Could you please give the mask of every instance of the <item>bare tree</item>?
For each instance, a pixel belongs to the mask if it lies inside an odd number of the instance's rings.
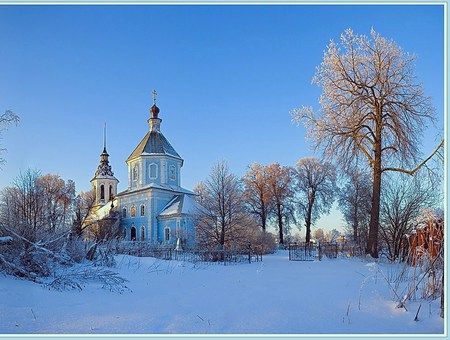
[[[62,252],[66,238],[70,229],[69,222],[73,216],[71,207],[74,194],[74,185],[72,181],[65,182],[55,175],[40,176],[40,171],[27,169],[27,171],[18,175],[13,182],[12,186],[5,188],[1,193],[0,199],[1,203],[0,218],[0,233],[12,237],[13,243],[5,253],[1,260],[6,271],[18,275],[31,278],[35,275],[41,275],[48,276],[51,270],[49,259],[65,264],[71,261],[68,255]]]
[[[311,234],[311,225],[319,218],[321,214],[329,212],[334,200],[334,196],[336,191],[336,178],[335,167],[329,163],[325,162],[321,162],[312,156],[311,158],[303,158],[296,163],[296,169],[295,173],[296,179],[296,187],[299,197],[300,213],[305,221],[306,233],[306,243],[310,242]]]
[[[326,232],[325,235],[325,240],[326,242],[330,242],[332,243],[337,241],[337,240],[341,235],[341,234],[337,229],[333,228],[333,229]]]
[[[249,166],[249,171],[243,176],[244,194],[245,201],[252,214],[256,215],[260,222],[260,226],[264,232],[266,231],[268,218],[272,203],[269,187],[269,176],[266,167],[265,167],[257,163],[255,163]]]
[[[363,246],[367,240],[370,219],[371,201],[371,189],[372,185],[369,174],[362,172],[358,166],[351,166],[348,170],[345,176],[347,180],[343,187],[339,192],[339,196],[338,203],[345,220],[350,228],[349,232],[351,233],[354,243],[364,249]]]
[[[197,235],[198,243],[203,247],[225,249],[233,246],[233,242],[237,242],[242,235],[246,226],[254,222],[248,216],[245,211],[241,185],[238,179],[229,169],[226,163],[223,161],[214,165],[210,174],[206,181],[202,184],[195,187],[202,188],[202,206],[206,209],[199,212],[197,228]]]
[[[438,203],[443,200],[436,187],[433,186],[431,182],[427,181],[424,173],[420,173],[412,178],[406,178],[403,176],[396,176],[385,184],[382,191],[380,235],[387,247],[387,255],[390,260],[393,261],[399,258],[402,249],[405,236],[410,233],[416,228],[420,217],[426,209],[432,209],[437,207]]]
[[[41,235],[47,233],[54,233],[58,231],[64,233],[68,231],[72,222],[73,216],[73,204],[75,196],[75,185],[73,181],[69,180],[66,182],[57,175],[48,174],[42,177],[39,171],[29,169],[23,173],[21,173],[13,180],[13,185],[4,189],[1,194],[2,208],[0,212],[0,220],[2,224],[9,227],[33,242]]]
[[[40,188],[41,198],[43,201],[43,213],[44,223],[48,232],[55,232],[58,227],[62,227],[65,231],[69,230],[68,226],[73,222],[73,205],[75,197],[75,183],[71,180],[65,181],[58,176],[60,175],[48,174],[37,179],[36,185]]]
[[[36,241],[37,233],[43,229],[44,223],[44,204],[41,198],[43,194],[42,189],[36,184],[40,175],[40,171],[28,169],[25,173],[20,173],[14,180],[12,186],[4,188],[1,193],[2,209],[0,213],[0,218],[2,225],[12,228],[16,232],[28,238],[32,242]]]
[[[20,120],[19,116],[15,114],[10,110],[6,110],[5,113],[1,114],[0,117],[0,139],[2,135],[2,132],[6,130],[9,126],[13,124],[17,125],[18,124]],[[5,161],[4,159],[0,157],[0,167]],[[0,153],[6,150],[7,149],[1,148],[0,149]]]
[[[340,44],[331,40],[324,54],[323,60],[312,81],[323,89],[319,101],[321,108],[317,113],[310,107],[304,107],[291,111],[295,122],[303,121],[308,131],[308,136],[314,139],[316,148],[322,148],[325,156],[336,160],[344,169],[354,162],[357,156],[362,154],[372,169],[372,201],[369,236],[365,251],[377,259],[378,255],[378,235],[382,174],[387,171],[395,171],[413,174],[430,159],[433,154],[443,145],[443,141],[432,155],[411,170],[406,169],[414,166],[419,162],[420,152],[420,138],[428,122],[434,121],[434,110],[430,98],[425,96],[423,87],[418,84],[413,70],[416,57],[405,53],[395,42],[382,37],[372,29],[370,37],[355,34],[348,28],[341,36]]]
[[[204,182],[200,182],[196,184],[194,188],[194,192],[197,194],[196,199],[197,202],[201,205],[203,205],[203,203],[206,197],[207,193],[207,188]]]
[[[83,233],[84,229],[90,227],[86,223],[92,208],[94,206],[96,198],[95,196],[96,194],[94,188],[85,192],[80,192],[76,197],[74,201],[74,210],[75,214],[73,222],[72,235],[76,237],[81,237]]]
[[[284,237],[287,233],[291,221],[295,222],[294,194],[293,189],[293,168],[286,166],[281,166],[277,163],[274,163],[266,167],[268,176],[269,190],[273,207],[273,211],[272,215],[275,219],[278,227],[279,244],[284,245]]]
[[[316,229],[313,233],[313,235],[314,239],[319,240],[317,241],[321,242],[325,240],[325,234],[322,228],[320,228]]]

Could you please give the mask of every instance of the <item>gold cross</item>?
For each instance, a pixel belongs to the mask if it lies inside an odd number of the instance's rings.
[[[156,94],[157,96],[156,90],[153,90],[152,92],[153,98],[153,102],[155,106],[156,104]]]

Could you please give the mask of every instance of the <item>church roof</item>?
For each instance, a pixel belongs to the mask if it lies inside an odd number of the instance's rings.
[[[195,195],[195,193],[187,189],[180,187],[172,185],[161,185],[154,183],[149,183],[149,184],[142,187],[124,190],[116,195],[117,197],[126,196],[149,190],[157,189],[171,192],[175,194],[184,194]]]
[[[179,154],[175,150],[169,142],[160,131],[153,129],[148,132],[128,158],[127,161],[139,156],[144,155],[154,154],[161,155],[168,155],[177,158],[181,158]]]
[[[166,205],[158,216],[159,217],[165,217],[185,215],[195,215],[201,213],[205,209],[191,197],[188,195],[183,194],[176,196]]]

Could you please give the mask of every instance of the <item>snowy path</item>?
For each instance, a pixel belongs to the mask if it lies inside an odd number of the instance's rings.
[[[444,333],[444,322],[439,316],[439,301],[423,302],[418,322],[413,320],[420,302],[408,302],[408,313],[403,309],[396,309],[392,297],[392,293],[385,281],[364,262],[358,259],[316,261],[312,262],[289,262],[286,251],[264,257],[263,262],[226,266],[183,263],[125,256],[117,257],[117,271],[129,281],[127,285],[131,290],[120,294],[102,290],[98,284],[90,283],[81,291],[50,291],[30,282],[0,276],[0,334],[124,334],[157,334],[168,333],[177,334],[198,333],[221,334],[225,333],[244,334],[408,334]],[[395,266],[379,265],[387,273],[395,273]]]

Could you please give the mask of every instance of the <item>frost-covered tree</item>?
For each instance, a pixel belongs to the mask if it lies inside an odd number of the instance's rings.
[[[322,162],[312,156],[311,158],[303,158],[296,163],[295,175],[296,179],[296,189],[299,199],[300,214],[305,222],[306,232],[305,242],[310,242],[311,236],[311,225],[319,218],[321,214],[329,212],[334,200],[334,196],[337,189],[336,184],[336,176],[335,167],[330,163]]]
[[[29,278],[51,275],[52,260],[65,265],[72,260],[65,250],[66,239],[71,229],[73,213],[74,184],[71,180],[66,182],[57,175],[50,175],[41,176],[39,171],[29,169],[23,173],[20,173],[14,180],[12,185],[3,189],[0,194],[0,235],[12,237],[12,243],[3,253],[0,257],[0,268],[11,274]]]
[[[73,218],[73,205],[75,197],[75,184],[72,180],[65,181],[58,175],[48,174],[42,177],[39,171],[29,169],[23,173],[20,173],[14,180],[12,186],[4,188],[0,195],[1,204],[0,221],[3,225],[13,230],[31,241],[35,241],[43,235],[49,233],[53,234],[57,232],[65,233],[70,230]]]
[[[328,242],[333,243],[337,241],[337,240],[341,235],[341,234],[337,229],[333,228],[333,229],[326,232],[325,234],[325,238],[326,242]]]
[[[276,162],[266,167],[266,169],[268,176],[269,192],[273,206],[273,210],[272,216],[275,220],[277,225],[279,241],[280,244],[284,244],[284,237],[287,233],[291,222],[295,222],[294,192],[293,187],[293,174],[294,170],[288,166],[282,166]]]
[[[60,175],[48,174],[37,179],[37,185],[39,188],[42,196],[40,197],[43,201],[43,211],[44,223],[48,232],[55,232],[57,228],[64,227],[66,231],[68,226],[73,222],[73,205],[75,198],[75,183],[71,180],[65,181],[58,176]]]
[[[251,213],[255,215],[260,222],[260,226],[264,232],[266,231],[268,218],[272,203],[269,186],[269,176],[266,167],[256,163],[249,166],[249,170],[242,179],[244,187],[244,199]]]
[[[13,124],[17,125],[19,122],[19,116],[15,114],[10,110],[6,110],[3,114],[0,115],[0,139],[2,135],[2,132],[6,130],[9,126]],[[1,156],[0,159],[0,167],[5,161]],[[0,148],[0,153],[4,151],[6,150],[4,148]]]
[[[76,237],[81,237],[85,228],[89,227],[89,225],[85,225],[85,223],[88,218],[90,212],[95,203],[96,198],[95,196],[96,194],[94,189],[92,189],[87,191],[79,193],[76,197],[74,201],[74,211],[75,215],[73,220],[72,235]]]
[[[399,175],[392,174],[389,179],[383,187],[381,198],[380,231],[381,238],[386,246],[388,258],[393,261],[399,258],[402,248],[405,236],[411,233],[417,226],[424,211],[433,209],[438,207],[439,202],[443,202],[443,198],[432,182],[428,181],[424,173],[419,173],[416,176],[409,178]]]
[[[220,249],[233,246],[234,241],[238,241],[245,232],[245,227],[255,222],[248,215],[245,209],[241,185],[239,179],[229,169],[228,165],[223,161],[214,165],[209,176],[201,185],[197,185],[196,188],[202,188],[202,205],[205,209],[198,212],[198,217],[197,230],[196,234],[198,243],[201,247]]]
[[[372,170],[372,198],[369,234],[365,252],[378,258],[378,236],[380,209],[380,198],[383,172],[394,171],[413,174],[431,158],[431,156],[419,164],[421,140],[426,124],[434,120],[434,110],[430,98],[425,96],[423,87],[418,83],[414,71],[414,62],[417,57],[405,53],[396,43],[381,36],[372,29],[370,37],[355,34],[348,28],[341,36],[340,42],[330,41],[321,63],[311,81],[323,89],[319,100],[320,108],[317,112],[307,106],[290,111],[296,122],[304,121],[309,137],[314,139],[316,148],[321,149],[326,157],[334,159],[345,169],[362,154]],[[444,146],[442,141],[438,148]]]
[[[319,229],[314,230],[313,235],[314,239],[315,239],[321,242],[325,240],[325,234],[322,228],[317,228]]]

